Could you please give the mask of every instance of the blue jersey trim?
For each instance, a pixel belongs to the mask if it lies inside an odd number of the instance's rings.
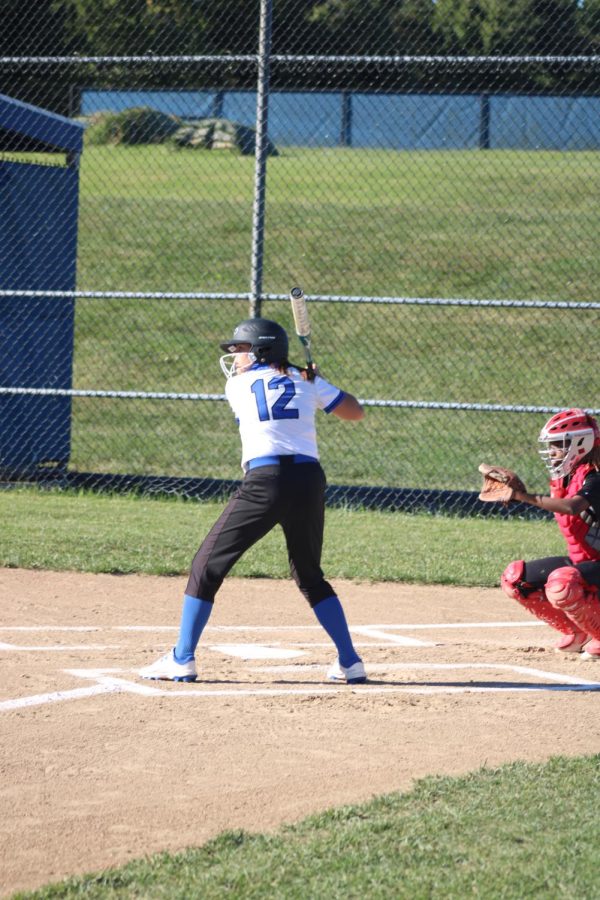
[[[324,412],[329,413],[333,411],[342,401],[346,395],[344,391],[340,391],[338,395],[328,406],[324,408]]]

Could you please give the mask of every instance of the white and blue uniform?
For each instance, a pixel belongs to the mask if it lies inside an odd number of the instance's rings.
[[[330,680],[361,683],[367,680],[363,664],[355,649],[343,609],[331,585],[325,580],[320,565],[323,540],[326,478],[319,461],[315,423],[316,411],[333,412],[341,403],[340,418],[360,418],[363,410],[355,399],[316,374],[313,368],[301,371],[287,362],[288,340],[285,330],[278,323],[258,317],[241,322],[234,330],[232,339],[219,344],[228,353],[219,361],[227,378],[226,395],[238,423],[242,445],[243,480],[202,543],[193,560],[183,603],[177,646],[153,664],[139,671],[143,678],[183,681],[196,680],[195,651],[214,606],[215,596],[228,572],[245,551],[279,524],[284,532],[291,575],[337,650],[337,659],[327,673]]]
[[[256,364],[226,381],[226,395],[238,423],[242,444],[242,465],[245,477],[194,557],[185,595],[212,602],[226,574],[245,551],[278,524],[284,530],[291,575],[312,607],[335,593],[324,577],[320,566],[324,524],[325,476],[320,464],[316,438],[315,417],[317,411],[332,412],[344,397],[344,392],[318,375],[313,381],[304,379],[296,368],[290,366],[285,373],[272,366]]]
[[[344,396],[342,391],[318,375],[313,382],[303,379],[297,369],[290,367],[286,373],[281,373],[268,365],[254,364],[251,368],[228,380],[226,386],[226,396],[238,423],[242,445],[242,468],[246,471],[253,460],[276,455],[291,455],[300,454],[315,460],[319,459],[315,422],[315,412],[319,409],[329,413],[340,403]]]

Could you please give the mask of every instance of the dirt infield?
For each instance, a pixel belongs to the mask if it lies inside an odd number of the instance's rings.
[[[333,655],[329,642],[292,583],[269,580],[229,580],[222,589],[198,656],[200,680],[194,685],[144,682],[134,672],[173,644],[179,615],[182,579],[0,570],[1,761],[0,883],[3,896],[70,875],[109,867],[164,849],[174,850],[201,844],[224,829],[269,830],[331,806],[366,800],[376,794],[409,788],[414,779],[430,774],[457,774],[514,760],[541,761],[554,754],[576,755],[600,751],[599,731],[588,724],[596,719],[600,665],[554,654],[552,633],[495,590],[336,582],[371,680],[355,688],[328,684],[322,676]]]

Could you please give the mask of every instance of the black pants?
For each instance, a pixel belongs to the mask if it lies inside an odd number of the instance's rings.
[[[320,565],[324,530],[324,496],[326,481],[323,470],[318,463],[295,463],[284,458],[280,465],[259,467],[249,472],[206,537],[193,560],[185,594],[209,601],[213,600],[226,575],[243,553],[278,524],[282,527],[285,535],[291,574],[302,593],[312,606],[333,595],[335,591],[324,578]]]
[[[526,562],[524,571],[523,580],[534,589],[544,586],[551,572],[558,568],[571,566],[577,569],[587,584],[600,587],[600,561],[588,561],[575,564],[566,556],[560,557],[551,557],[538,559]]]

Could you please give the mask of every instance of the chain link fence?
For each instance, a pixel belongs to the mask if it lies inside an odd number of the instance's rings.
[[[600,9],[593,3],[460,4],[450,0],[321,0],[210,0],[31,0],[9,1],[0,52],[0,478],[115,489],[134,488],[206,496],[227,492],[240,476],[238,434],[224,398],[218,344],[240,319],[259,313],[293,329],[287,291],[300,283],[309,298],[314,353],[325,376],[361,397],[368,412],[357,427],[321,416],[319,437],[331,501],[410,510],[488,512],[476,501],[480,460],[516,467],[532,489],[542,490],[546,478],[535,449],[539,427],[552,412],[573,404],[600,414],[594,376],[599,317],[600,75]]]

